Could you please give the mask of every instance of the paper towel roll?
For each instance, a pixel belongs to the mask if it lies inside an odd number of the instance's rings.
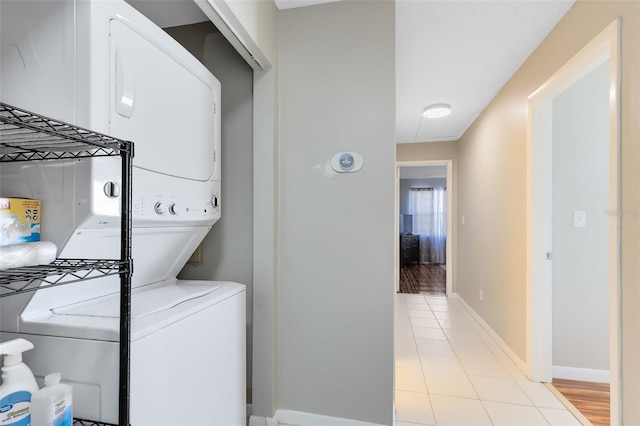
[[[56,259],[57,249],[56,245],[52,242],[48,241],[40,241],[38,242],[31,242],[4,246],[0,246],[0,270],[15,268],[26,266],[31,266],[48,264],[52,262]]]

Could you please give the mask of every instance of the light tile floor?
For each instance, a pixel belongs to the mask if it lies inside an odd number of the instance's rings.
[[[396,299],[396,336],[395,351],[396,387],[395,414],[395,426],[437,425],[506,425],[510,426],[533,425],[553,425],[568,426],[581,424],[545,385],[529,381],[521,371],[460,304],[443,296],[436,296],[409,294],[397,294]]]

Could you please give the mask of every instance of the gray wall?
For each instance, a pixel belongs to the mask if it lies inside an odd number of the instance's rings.
[[[609,370],[609,218],[605,213],[609,203],[609,62],[607,60],[553,100],[553,255],[553,366]],[[573,224],[575,210],[586,211],[586,228],[575,228]]]
[[[220,80],[222,89],[221,112],[222,159],[221,218],[213,227],[202,243],[202,264],[187,264],[179,275],[180,279],[195,279],[238,282],[247,286],[247,386],[251,388],[252,368],[252,355],[253,237],[253,200],[252,121],[253,71],[219,32],[214,32],[214,27],[210,23],[188,25],[165,30],[195,55]]]
[[[279,25],[280,138],[278,336],[278,406],[284,409],[392,425],[393,377],[393,283],[394,245],[395,91],[394,2],[345,1],[281,11]],[[360,152],[364,158],[364,167],[357,173],[337,174],[331,171],[327,161],[332,153],[349,150]]]
[[[399,187],[399,214],[406,214],[410,213],[410,188],[415,187],[446,187],[447,185],[446,178],[417,178],[413,179],[400,179]]]

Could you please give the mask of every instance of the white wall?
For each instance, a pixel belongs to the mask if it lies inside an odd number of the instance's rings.
[[[394,2],[345,1],[282,11],[279,22],[280,142],[278,332],[278,406],[284,409],[383,424],[392,424],[393,378],[393,298],[395,123],[395,77]],[[347,150],[359,151],[364,157],[363,170],[350,174],[337,174],[329,170],[328,160],[332,153]]]
[[[609,62],[607,60],[553,100],[553,225],[553,366],[609,370],[609,224],[610,218],[606,213],[609,203]],[[586,211],[586,228],[576,228],[573,223],[575,210]]]

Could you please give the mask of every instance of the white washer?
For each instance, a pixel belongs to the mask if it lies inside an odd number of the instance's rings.
[[[245,424],[245,286],[229,282],[184,281],[171,280],[137,288],[132,295],[131,384],[131,424],[135,426],[228,426]],[[118,402],[119,296],[115,294],[69,305],[53,308],[47,313],[21,322],[21,333],[0,333],[2,341],[22,336],[33,343],[37,349],[24,354],[24,359],[40,382],[55,368],[73,388],[74,417],[117,423]]]

